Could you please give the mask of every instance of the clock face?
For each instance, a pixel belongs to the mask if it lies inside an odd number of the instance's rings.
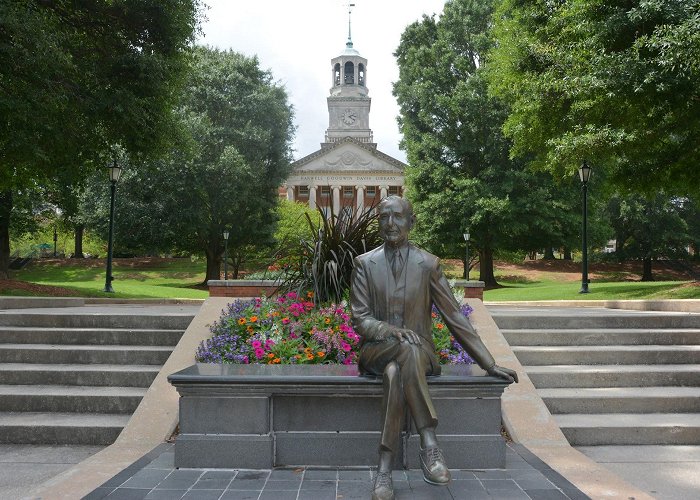
[[[342,122],[347,125],[352,125],[356,123],[357,119],[357,115],[355,111],[351,109],[347,109],[342,113],[341,118]]]

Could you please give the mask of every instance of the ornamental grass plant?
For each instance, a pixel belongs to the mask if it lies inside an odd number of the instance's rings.
[[[275,299],[257,298],[247,301],[238,300],[230,304],[211,328],[212,337],[199,345],[196,354],[196,361],[202,363],[239,364],[356,364],[359,355],[360,337],[352,327],[349,307],[345,302],[316,305],[312,302],[313,292],[300,295],[295,292],[288,292]],[[433,335],[438,357],[441,364],[468,364],[474,362],[451,335],[438,311],[433,308],[432,323]],[[472,311],[470,306],[464,305],[461,312],[467,317]]]

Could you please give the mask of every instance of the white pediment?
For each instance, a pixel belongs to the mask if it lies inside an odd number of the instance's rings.
[[[364,146],[353,141],[346,141],[325,149],[320,150],[296,162],[293,166],[293,175],[297,175],[314,172],[341,173],[345,172],[388,173],[403,175],[403,163],[373,148]]]

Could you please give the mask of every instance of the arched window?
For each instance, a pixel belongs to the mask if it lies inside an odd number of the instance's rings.
[[[365,70],[364,65],[360,63],[358,66],[358,84],[364,86],[365,84]]]
[[[345,63],[344,70],[344,83],[347,84],[354,84],[354,64],[349,61]]]
[[[337,63],[334,68],[334,85],[340,85],[341,81],[341,68],[340,63]]]

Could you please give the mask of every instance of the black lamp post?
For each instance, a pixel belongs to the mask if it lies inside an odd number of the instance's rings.
[[[465,262],[465,267],[466,273],[465,271],[467,282],[469,279],[469,247],[470,233],[466,232],[463,235],[465,242],[466,253]]]
[[[225,242],[224,263],[224,279],[227,280],[227,269],[228,253],[227,246],[230,232],[229,234],[228,228],[223,231],[223,235]]]
[[[114,218],[116,184],[120,177],[122,168],[118,166],[116,157],[113,162],[113,165],[108,168],[109,172],[109,177],[111,185],[110,211],[107,264],[105,286],[103,292],[114,293],[111,283],[114,279],[112,275],[113,236]]]
[[[587,235],[587,184],[590,178],[592,170],[585,160],[578,171],[582,186],[582,208],[583,212],[582,229],[582,285],[579,293],[589,293],[588,284],[589,284],[588,275]]]
[[[57,256],[57,233],[56,222],[54,223],[53,234],[53,242],[54,246],[53,253],[53,257],[56,258]]]

